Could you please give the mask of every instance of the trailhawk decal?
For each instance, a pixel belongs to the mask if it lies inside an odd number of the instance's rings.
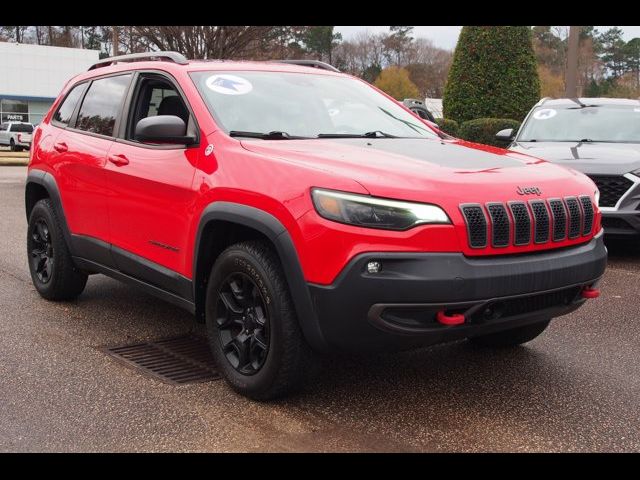
[[[241,95],[249,93],[253,87],[249,81],[241,77],[227,74],[220,74],[218,75],[213,75],[207,78],[206,85],[209,89],[217,93],[228,95]]]

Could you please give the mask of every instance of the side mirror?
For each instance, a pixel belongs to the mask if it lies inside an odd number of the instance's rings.
[[[136,125],[135,130],[135,139],[142,142],[170,144],[177,144],[190,145],[195,143],[195,138],[186,134],[187,127],[185,123],[180,117],[171,115],[158,115],[156,116],[148,117],[140,120]]]
[[[515,133],[513,128],[507,128],[509,129],[504,129],[498,132],[495,137],[499,141],[509,142],[513,140],[515,136]]]

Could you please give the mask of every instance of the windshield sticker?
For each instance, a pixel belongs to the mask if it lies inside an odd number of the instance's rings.
[[[557,110],[548,108],[547,109],[543,109],[536,111],[533,115],[534,118],[538,120],[546,120],[552,118],[557,115]]]
[[[243,78],[234,75],[224,74],[219,75],[213,75],[207,78],[206,84],[209,89],[217,93],[228,95],[243,95],[249,93],[253,87],[249,81]]]

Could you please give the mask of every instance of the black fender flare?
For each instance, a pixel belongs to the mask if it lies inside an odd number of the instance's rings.
[[[25,211],[27,218],[27,222],[29,219],[29,214],[27,194],[29,184],[36,184],[42,186],[48,193],[48,195],[54,206],[56,213],[62,224],[63,233],[68,247],[70,250],[73,244],[71,235],[67,224],[62,205],[60,193],[56,180],[52,174],[43,170],[33,168],[28,173],[25,188]]]
[[[211,221],[225,221],[242,225],[258,231],[267,237],[273,244],[279,256],[294,304],[301,329],[306,339],[314,349],[321,351],[326,349],[327,345],[321,330],[306,281],[304,276],[294,244],[285,226],[274,216],[260,209],[246,205],[222,201],[217,201],[208,205],[203,211],[200,217],[195,244],[193,259],[193,278],[194,298],[197,298],[197,281],[205,272],[198,271],[198,261],[200,254],[200,242],[205,226]]]

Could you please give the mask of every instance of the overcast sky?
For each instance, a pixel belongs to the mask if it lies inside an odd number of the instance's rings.
[[[462,26],[414,26],[414,37],[424,37],[432,40],[437,47],[448,49],[454,49],[461,27]],[[343,35],[343,39],[349,39],[356,33],[366,30],[372,33],[387,32],[389,27],[387,26],[336,26],[335,29]],[[627,41],[635,37],[640,37],[640,26],[619,26],[624,32],[624,39]],[[597,26],[596,28],[601,31],[609,29],[609,26]]]

